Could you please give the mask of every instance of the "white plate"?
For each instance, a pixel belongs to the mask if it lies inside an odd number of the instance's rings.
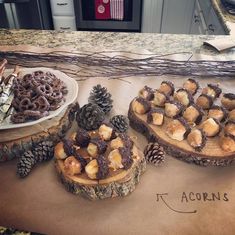
[[[38,70],[41,70],[45,72],[49,71],[50,72],[54,74],[61,80],[66,84],[68,90],[68,94],[65,95],[65,101],[61,107],[54,111],[50,111],[48,116],[39,119],[34,121],[30,121],[23,123],[13,124],[15,123],[10,122],[9,118],[3,121],[0,125],[0,130],[16,128],[31,126],[52,118],[56,116],[65,109],[68,105],[72,103],[76,100],[78,93],[78,85],[76,81],[72,78],[63,73],[63,72],[49,68],[42,67],[39,67],[35,68],[26,68],[22,69],[20,76],[22,77],[26,74],[31,73]],[[13,71],[11,70],[5,70],[7,71],[3,74],[5,75],[9,74]]]

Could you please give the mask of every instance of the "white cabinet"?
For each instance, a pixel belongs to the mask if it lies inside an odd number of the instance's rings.
[[[194,4],[195,0],[164,0],[163,7],[162,17],[161,32],[164,33],[175,33],[179,34],[181,33],[185,34],[189,34],[191,26],[192,16],[194,12]]]
[[[142,15],[142,19],[141,32],[148,33],[160,33],[161,31],[161,24],[162,14],[163,0],[143,0]]]
[[[51,7],[53,22],[55,31],[56,30],[76,30],[76,22],[74,10],[74,4],[73,0],[52,0],[50,1],[51,5]]]

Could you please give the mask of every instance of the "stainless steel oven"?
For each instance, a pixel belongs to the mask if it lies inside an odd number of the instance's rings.
[[[74,4],[76,19],[77,30],[95,30],[118,31],[131,31],[140,32],[141,28],[141,14],[142,0],[97,0],[101,3],[98,7],[99,14],[100,13],[104,12],[105,8],[102,6],[107,6],[113,2],[111,1],[118,1],[122,2],[123,6],[123,18],[119,19],[113,19],[109,17],[105,17],[98,19],[96,13],[97,9],[96,0],[74,0]],[[119,4],[115,2],[114,4]]]
[[[31,29],[53,29],[53,26],[51,14],[50,1],[48,0],[0,0],[0,28]]]

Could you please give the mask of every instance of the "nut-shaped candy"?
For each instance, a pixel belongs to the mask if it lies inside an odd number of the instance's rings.
[[[108,159],[110,163],[109,166],[111,168],[115,171],[124,167],[122,163],[122,157],[119,151],[119,149],[115,149],[111,151],[108,156]]]
[[[107,147],[107,143],[104,141],[100,139],[96,138],[94,139],[92,139],[89,144],[87,148],[87,151],[90,156],[94,158],[95,156],[96,158],[99,154],[103,154],[106,151]]]
[[[174,88],[174,84],[170,81],[163,81],[161,84],[159,89],[158,90],[168,96],[174,95],[173,94],[175,89]]]
[[[191,147],[192,146],[196,151],[201,151],[205,145],[206,143],[206,137],[205,133],[201,130],[197,129],[195,129],[193,130],[189,133],[187,137],[187,141]]]
[[[139,96],[142,97],[147,100],[151,101],[154,97],[154,89],[151,88],[147,86],[143,86],[145,87],[143,88],[139,91]]]
[[[64,140],[60,142],[55,146],[54,151],[54,155],[56,159],[62,159],[60,160],[67,158],[69,156],[74,154],[74,150],[73,148],[72,141],[68,140]]]
[[[123,133],[124,134],[119,134],[116,138],[111,141],[110,145],[111,149],[116,149],[121,147],[125,147],[131,149],[133,146],[133,142],[129,136]]]
[[[101,139],[107,141],[108,141],[113,138],[114,138],[115,134],[115,132],[112,127],[107,124],[102,124],[99,128],[98,132]]]
[[[175,100],[182,104],[182,105],[187,107],[188,106],[192,103],[193,103],[193,97],[191,93],[187,90],[183,88],[182,88],[180,89],[179,89],[175,92],[174,97]]]
[[[65,172],[67,175],[71,175],[72,176],[76,174],[80,174],[82,170],[82,167],[80,162],[73,156],[70,156],[66,158],[64,162],[64,168]]]
[[[204,114],[203,110],[198,106],[194,104],[191,104],[190,106],[185,109],[183,113],[183,117],[188,123],[192,123],[199,124],[201,121]]]
[[[214,101],[212,97],[205,94],[202,94],[197,98],[196,103],[197,105],[203,109],[206,110],[210,109],[213,104],[213,100]]]
[[[85,171],[87,175],[90,179],[97,179],[97,175],[99,168],[98,164],[97,159],[95,159],[91,160],[87,165],[86,164]]]
[[[154,97],[154,98],[152,102],[155,106],[164,107],[167,100],[168,102],[169,98],[165,93],[164,93],[158,90],[156,92],[155,90]]]
[[[209,109],[208,114],[208,118],[213,118],[221,122],[225,121],[225,120],[227,117],[227,112],[223,107],[216,105],[214,105]]]
[[[213,98],[214,99],[219,97],[222,91],[218,84],[208,84],[207,87],[203,88],[202,93],[203,94],[207,95]]]
[[[211,118],[209,118],[205,120],[200,126],[205,133],[207,137],[213,137],[217,135],[218,135],[221,130],[221,126],[219,122],[215,119]]]
[[[141,97],[137,97],[139,98],[136,98],[133,102],[132,106],[134,111],[135,112],[139,114],[144,114],[148,112],[150,110],[151,106],[150,102]]]
[[[222,98],[221,101],[222,104],[226,109],[231,110],[235,109],[235,94],[231,93],[225,93]]]
[[[184,106],[180,103],[176,101],[167,101],[165,104],[165,115],[170,118],[175,118],[179,116],[183,110],[184,108]]]
[[[164,120],[164,112],[162,109],[154,108],[153,108],[148,112],[147,117],[147,122],[152,124],[154,125],[161,126],[163,124]]]
[[[199,89],[199,83],[193,79],[188,79],[188,80],[184,82],[183,87],[185,89],[193,95],[194,95],[196,94],[198,89]]]

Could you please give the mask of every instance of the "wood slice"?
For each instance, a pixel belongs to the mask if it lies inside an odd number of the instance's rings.
[[[228,165],[232,163],[235,157],[235,152],[227,152],[221,149],[219,145],[219,137],[208,138],[206,145],[200,153],[196,151],[188,144],[186,140],[180,141],[175,140],[170,138],[166,133],[166,127],[170,120],[172,119],[165,117],[163,126],[158,126],[147,123],[147,114],[142,115],[138,114],[133,111],[132,105],[133,101],[131,101],[129,108],[128,115],[130,122],[130,126],[137,131],[143,134],[149,141],[153,142],[157,142],[162,145],[164,149],[168,154],[173,156],[181,160],[183,160],[189,163],[194,163],[198,165],[207,166],[211,165],[216,166],[224,166]]]
[[[74,119],[74,109],[73,109],[76,105],[72,104],[65,110],[58,115],[58,116],[35,125],[27,127],[5,130],[0,130],[0,162],[10,160],[21,155],[25,151],[27,151],[40,142],[48,140],[56,142],[60,140],[63,136],[64,137],[67,131],[71,126]]]
[[[101,180],[93,180],[88,178],[85,173],[78,175],[67,175],[65,171],[64,166],[63,160],[55,160],[55,165],[60,178],[63,184],[69,192],[80,195],[91,200],[104,199],[106,198],[121,197],[125,196],[132,192],[135,188],[140,179],[140,175],[145,171],[146,167],[146,162],[144,156],[134,145],[133,150],[133,159],[134,161],[131,167],[127,170],[120,169],[120,170],[110,172],[108,178]]]

